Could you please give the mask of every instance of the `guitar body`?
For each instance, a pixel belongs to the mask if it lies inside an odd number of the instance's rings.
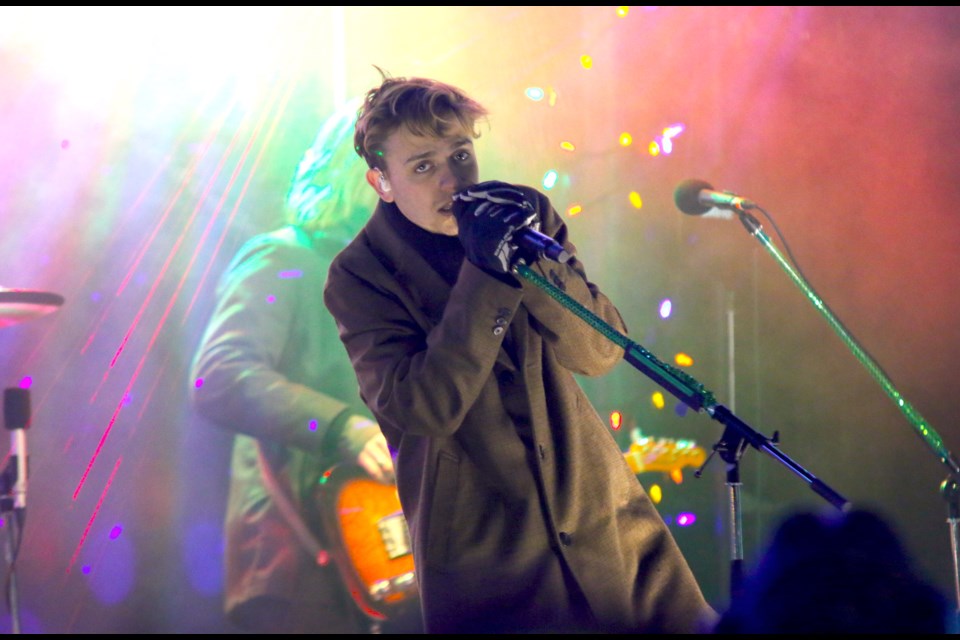
[[[375,482],[356,465],[336,465],[325,473],[318,484],[316,503],[327,534],[328,550],[357,606],[367,617],[379,622],[410,616],[412,610],[419,610],[419,599],[409,533],[395,485]],[[702,464],[706,457],[703,449],[692,442],[683,440],[642,438],[634,442],[624,456],[634,473],[654,471],[678,471],[684,467]]]
[[[317,502],[330,542],[330,552],[353,599],[364,614],[375,620],[389,620],[402,611],[406,614],[413,607],[420,607],[409,534],[395,485],[376,482],[364,474],[360,468],[348,465],[336,465],[326,472],[318,485]]]

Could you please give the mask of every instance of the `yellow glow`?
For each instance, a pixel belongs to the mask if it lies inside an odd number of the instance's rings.
[[[639,193],[635,191],[631,191],[628,197],[631,205],[638,209],[642,208],[642,199]]]
[[[629,6],[618,6],[616,10],[617,16],[620,17],[625,17],[629,12]]]
[[[622,425],[622,413],[619,411],[614,411],[610,413],[610,422],[611,428],[615,430],[619,430]]]
[[[557,92],[551,87],[548,87],[548,102],[551,107],[555,106],[558,96]]]
[[[592,68],[593,64],[592,57],[588,55],[582,55],[580,59],[581,65],[586,69]]]
[[[656,141],[652,141],[649,145],[649,152],[651,156],[655,156],[659,155],[660,151],[659,145]]]
[[[657,484],[652,484],[648,490],[648,494],[650,498],[654,504],[659,504],[662,499],[662,491],[661,487]]]
[[[663,395],[661,391],[657,391],[652,394],[651,400],[656,409],[663,409],[665,405],[665,400]]]
[[[571,151],[571,152],[575,150],[575,145],[572,143],[568,141],[563,141],[559,144],[561,148],[567,151]]]
[[[683,481],[683,477],[682,470],[678,468],[670,470],[670,476],[675,484],[681,484]]]
[[[578,215],[583,211],[582,206],[578,204],[574,204],[569,207],[567,211],[568,216],[572,217]]]
[[[694,361],[692,357],[684,353],[681,352],[676,354],[675,359],[676,365],[684,367],[688,367],[693,365]]]
[[[619,140],[619,144],[624,147],[632,145],[632,138],[631,133],[625,132],[620,134]]]

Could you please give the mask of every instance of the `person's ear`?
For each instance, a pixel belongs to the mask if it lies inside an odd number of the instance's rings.
[[[366,176],[368,182],[385,202],[393,202],[392,189],[386,177],[380,169],[376,168],[372,168],[367,171]]]

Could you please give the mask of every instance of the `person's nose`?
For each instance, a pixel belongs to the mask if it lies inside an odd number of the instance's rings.
[[[471,186],[476,183],[476,177],[469,168],[452,161],[446,164],[444,174],[441,178],[443,188],[449,192],[451,196],[455,193]]]
[[[439,182],[439,186],[442,191],[452,196],[455,193],[460,189],[460,182],[461,182],[453,168],[447,165],[440,171]]]

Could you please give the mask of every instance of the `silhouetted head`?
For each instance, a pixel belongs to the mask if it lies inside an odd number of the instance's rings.
[[[719,633],[944,633],[952,626],[948,624],[949,607],[943,594],[916,574],[896,534],[883,518],[872,512],[858,510],[845,514],[827,514],[799,513],[786,518],[776,530],[766,551],[752,573],[746,576],[739,595],[723,615],[715,630]]]

